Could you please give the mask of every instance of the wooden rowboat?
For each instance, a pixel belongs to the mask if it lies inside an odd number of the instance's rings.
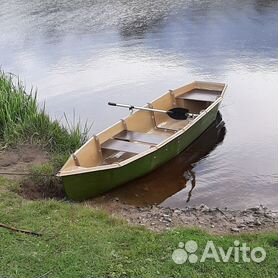
[[[150,108],[150,111],[140,110],[135,112],[93,137],[88,141],[69,158],[57,175],[62,177],[65,191],[69,198],[75,200],[83,200],[101,194],[129,181],[144,175],[152,171],[179,154],[207,129],[215,120],[217,115],[219,105],[222,100],[227,85],[221,83],[203,82],[197,81],[177,89],[169,91],[144,107]],[[188,109],[191,116],[184,120],[175,120],[165,113],[161,113],[151,109],[162,110],[169,110],[175,107],[179,107]]]

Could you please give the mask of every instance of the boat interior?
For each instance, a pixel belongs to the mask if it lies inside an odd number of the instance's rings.
[[[60,172],[60,174],[77,169],[117,164],[157,146],[180,130],[184,128],[210,106],[221,97],[224,92],[225,85],[221,83],[199,82],[195,82],[175,90],[170,90],[159,98],[148,104],[144,107],[164,110],[168,110],[175,107],[187,108],[192,115],[185,120],[176,120],[163,113],[139,110],[131,114],[117,123],[93,137],[70,157]]]

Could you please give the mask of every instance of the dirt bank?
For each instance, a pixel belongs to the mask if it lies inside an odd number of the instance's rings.
[[[34,200],[39,199],[45,199],[50,198],[61,199],[66,198],[62,187],[61,181],[54,176],[52,170],[50,174],[46,166],[46,173],[38,171],[31,174],[31,169],[35,166],[43,165],[50,161],[50,154],[38,146],[29,144],[27,145],[18,145],[17,147],[5,149],[0,152],[0,175],[10,179],[18,181],[20,184],[17,193],[26,199]]]
[[[50,157],[48,153],[37,146],[31,145],[19,145],[13,148],[4,149],[0,151],[0,169],[1,175],[14,179],[20,180],[23,177],[22,174],[27,173],[32,166],[42,164],[48,162]]]

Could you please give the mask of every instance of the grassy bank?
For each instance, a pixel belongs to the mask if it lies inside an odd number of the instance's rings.
[[[39,144],[44,148],[51,152],[62,154],[70,154],[82,145],[87,139],[88,129],[86,124],[83,128],[79,122],[72,124],[66,119],[67,126],[62,125],[56,120],[52,120],[46,112],[44,107],[39,107],[37,99],[37,92],[33,90],[27,93],[23,84],[14,76],[0,71],[0,143],[2,146],[9,146],[23,143],[34,144]]]
[[[1,252],[0,277],[18,277],[22,278],[37,277],[55,277],[59,278],[112,277],[219,277],[252,277],[273,278],[277,277],[278,254],[277,245],[277,234],[265,234],[233,236],[218,236],[210,235],[198,230],[178,229],[159,234],[151,232],[139,227],[132,227],[123,221],[115,219],[102,211],[90,208],[83,204],[64,202],[51,200],[37,201],[26,201],[11,191],[16,186],[0,177],[0,216],[1,222],[20,228],[32,230],[44,234],[39,237],[13,232],[0,227],[0,248]],[[184,242],[195,239],[202,250],[208,240],[213,240],[214,244],[227,250],[229,246],[234,246],[235,239],[245,243],[252,248],[259,246],[264,247],[268,255],[263,263],[251,263],[234,262],[232,257],[231,261],[227,263],[219,262],[209,259],[202,263],[198,262],[194,264],[187,263],[180,265],[175,264],[171,257],[180,242]],[[201,257],[199,249],[196,254]]]

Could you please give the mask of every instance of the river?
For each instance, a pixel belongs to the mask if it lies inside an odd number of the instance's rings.
[[[96,133],[127,114],[127,110],[108,107],[107,102],[111,101],[141,105],[157,97],[169,89],[173,89],[195,80],[224,82],[228,84],[228,89],[220,109],[225,125],[225,131],[219,140],[219,133],[211,130],[209,137],[203,137],[195,147],[196,157],[191,159],[186,152],[165,166],[159,174],[155,173],[125,186],[113,193],[127,202],[144,203],[161,203],[166,206],[178,207],[201,205],[227,207],[237,209],[261,204],[278,210],[278,119],[277,115],[278,99],[278,34],[277,30],[278,14],[278,2],[274,0],[189,1],[181,0],[131,1],[53,0],[2,0],[0,12],[0,64],[3,70],[19,75],[27,85],[33,84],[38,90],[40,102],[46,101],[47,110],[55,118],[62,119],[64,111],[70,118],[74,116],[93,124],[92,133]],[[194,189],[190,190],[194,179]]]

